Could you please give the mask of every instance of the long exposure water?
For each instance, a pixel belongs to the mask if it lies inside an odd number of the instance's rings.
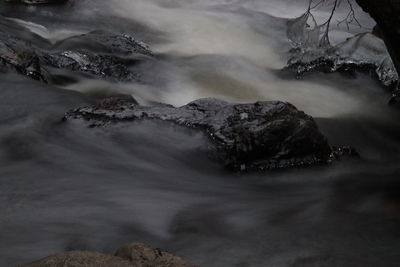
[[[91,250],[112,253],[123,243],[142,242],[168,250],[199,266],[399,266],[400,258],[400,138],[399,111],[387,105],[388,95],[379,84],[366,75],[351,78],[337,74],[316,74],[297,80],[280,72],[287,62],[290,45],[286,35],[286,19],[301,16],[309,1],[279,0],[83,0],[72,1],[64,6],[11,6],[0,2],[0,31],[13,31],[12,25],[18,25],[36,42],[56,43],[72,36],[100,29],[118,33],[128,33],[147,43],[156,54],[156,59],[142,63],[135,67],[142,81],[137,83],[118,83],[82,78],[63,87],[53,87],[13,73],[0,73],[0,266],[12,266],[68,250]],[[138,122],[92,130],[82,125],[59,122],[66,111],[90,102],[93,94],[130,93],[141,103],[159,102],[181,105],[202,97],[216,97],[235,102],[249,102],[261,100],[285,100],[315,117],[320,128],[333,145],[353,145],[361,155],[360,159],[349,158],[325,166],[259,173],[231,173],[207,156],[207,138],[200,132],[161,122]],[[367,27],[373,27],[372,21],[358,10],[361,22]],[[332,33],[333,40],[347,37],[348,33],[339,29]],[[324,18],[328,11],[320,10],[316,17]],[[354,28],[352,33],[366,30]]]

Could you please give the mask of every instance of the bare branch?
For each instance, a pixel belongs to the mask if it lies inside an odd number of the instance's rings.
[[[333,20],[336,20],[336,25],[339,29],[341,25],[345,25],[350,32],[350,25],[355,25],[361,28],[367,29],[362,26],[356,15],[356,14],[352,0],[310,0],[308,6],[306,13],[315,21],[315,19],[312,13],[313,10],[322,6],[322,5],[330,7],[330,11],[329,18],[325,22],[319,25],[316,22],[316,26],[322,29],[322,33],[320,41],[320,46],[330,45],[329,37],[329,33],[332,27]],[[349,10],[346,14],[344,18],[339,19],[335,19],[338,8],[343,4],[347,5]]]

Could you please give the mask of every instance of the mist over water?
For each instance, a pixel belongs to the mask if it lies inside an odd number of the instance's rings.
[[[116,88],[124,92],[137,95],[149,101],[164,102],[180,106],[201,97],[211,96],[237,102],[248,102],[260,100],[279,100],[291,102],[311,115],[321,117],[329,117],[356,112],[369,112],[362,108],[365,104],[360,98],[358,91],[347,90],[339,92],[335,88],[337,82],[321,84],[308,80],[289,80],[280,78],[276,75],[286,64],[290,47],[286,34],[287,18],[299,17],[305,10],[309,1],[132,1],[82,1],[71,6],[72,14],[67,14],[65,20],[80,18],[71,25],[62,22],[60,26],[45,20],[47,16],[53,19],[58,13],[35,8],[32,12],[43,25],[39,26],[26,21],[19,23],[43,37],[53,42],[63,36],[77,34],[90,31],[98,27],[114,32],[127,31],[138,37],[147,35],[136,28],[141,24],[145,32],[159,32],[156,37],[150,35],[143,39],[151,44],[151,48],[164,58],[153,63],[148,63],[143,66],[142,75],[149,82],[145,84],[111,85],[102,84],[101,89]],[[99,88],[98,81],[84,81],[79,85],[68,86],[68,89],[93,92]],[[368,17],[360,14],[360,20],[367,27],[373,25]],[[366,92],[372,99],[365,100],[370,104],[376,101],[374,92]],[[325,16],[327,11],[322,10],[315,15]],[[370,86],[366,83],[357,85],[361,88]],[[379,98],[378,106],[387,99]],[[354,32],[366,30],[354,28]],[[119,20],[124,20],[121,24],[115,25]],[[83,23],[77,24],[83,18]],[[345,28],[340,32],[347,32]]]
[[[147,43],[155,53],[155,58],[132,67],[140,76],[141,82],[120,83],[82,78],[61,88],[45,85],[14,74],[0,73],[0,204],[2,214],[0,221],[0,266],[11,266],[67,250],[92,250],[113,253],[122,243],[141,242],[166,249],[200,266],[398,266],[400,241],[399,157],[400,147],[399,111],[387,106],[388,94],[366,74],[351,78],[337,74],[316,74],[299,81],[280,71],[286,64],[290,47],[286,34],[287,19],[300,16],[305,10],[308,1],[222,0],[130,0],[101,1],[87,0],[70,3],[62,10],[57,7],[10,7],[0,3],[0,23],[13,23],[22,27],[39,42],[43,39],[55,44],[69,37],[99,29],[117,33],[126,32]],[[202,97],[216,97],[234,102],[250,102],[264,100],[288,101],[316,118],[320,128],[333,145],[352,145],[360,152],[361,159],[347,159],[327,166],[260,173],[235,174],[225,170],[210,158],[207,149],[208,139],[200,132],[160,122],[140,122],[90,130],[78,122],[60,123],[62,116],[69,109],[93,102],[92,95],[118,93],[130,93],[141,103],[162,102],[179,106]],[[373,27],[373,22],[360,12],[360,19],[366,27]],[[333,39],[345,36],[344,29],[333,32]],[[327,10],[318,10],[317,17],[323,18]],[[354,27],[352,33],[363,31]]]

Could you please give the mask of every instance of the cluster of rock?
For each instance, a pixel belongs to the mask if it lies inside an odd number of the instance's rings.
[[[134,243],[125,245],[118,249],[114,256],[97,252],[83,251],[75,251],[67,252],[51,256],[45,258],[28,264],[21,265],[18,267],[53,267],[57,266],[68,267],[150,267],[194,267],[194,265],[186,262],[182,259],[167,252],[165,252],[159,249],[155,249],[147,245],[139,243]]]
[[[142,106],[131,99],[117,97],[107,99],[96,105],[77,109],[66,113],[65,120],[84,119],[92,127],[125,121],[152,119],[172,122],[188,127],[201,129],[206,132],[212,142],[214,155],[227,167],[234,170],[266,170],[326,163],[345,154],[352,149],[333,149],[318,128],[312,117],[298,110],[292,104],[281,102],[259,102],[252,104],[234,104],[215,99],[201,99],[180,107],[163,104],[151,106]],[[0,31],[0,68],[13,71],[37,80],[48,83],[60,83],[59,75],[53,75],[54,69],[76,74],[120,81],[138,81],[140,77],[130,68],[136,63],[153,57],[151,50],[144,44],[125,34],[113,34],[101,31],[96,31],[71,37],[45,48],[23,38],[24,34],[8,34]],[[305,62],[305,52],[299,60],[291,62],[288,68],[295,68],[299,74],[314,70],[320,70],[329,66],[330,71],[352,65],[361,66],[361,62],[369,68],[377,62],[366,63],[357,45],[350,58],[360,58],[360,64],[344,60],[341,62],[328,55],[329,60],[318,58]],[[386,81],[391,81],[391,73],[387,69],[387,76],[380,76]],[[340,45],[343,51],[351,51],[351,45]],[[332,53],[340,54],[338,46]],[[367,54],[371,51],[363,51]]]
[[[48,83],[58,83],[55,75],[52,75],[52,70],[59,69],[69,71],[76,74],[120,81],[135,81],[139,80],[138,75],[129,68],[144,59],[152,56],[150,49],[143,43],[136,40],[131,36],[127,34],[113,34],[101,31],[95,31],[89,33],[72,37],[55,44],[52,48],[46,50],[20,37],[2,32],[0,32],[0,68],[13,71],[31,78],[37,80]]]
[[[115,97],[103,101],[96,105],[76,109],[66,113],[65,120],[72,120],[77,119],[87,121],[89,127],[96,127],[118,122],[125,122],[148,119],[168,121],[191,128],[196,128],[205,131],[211,140],[218,159],[228,168],[241,171],[248,170],[265,170],[309,165],[328,162],[331,158],[332,150],[323,134],[319,130],[313,118],[288,103],[276,101],[266,102],[259,102],[252,104],[234,104],[211,98],[197,100],[181,107],[176,107],[164,104],[158,104],[154,106],[139,106],[135,101],[124,98]]]

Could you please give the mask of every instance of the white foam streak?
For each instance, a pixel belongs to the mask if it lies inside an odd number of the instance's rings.
[[[47,40],[51,43],[54,44],[60,41],[68,38],[86,33],[85,31],[68,29],[64,29],[50,30],[46,27],[42,25],[28,21],[22,20],[23,19],[11,18],[9,16],[8,20],[13,21],[26,28],[33,33]]]

